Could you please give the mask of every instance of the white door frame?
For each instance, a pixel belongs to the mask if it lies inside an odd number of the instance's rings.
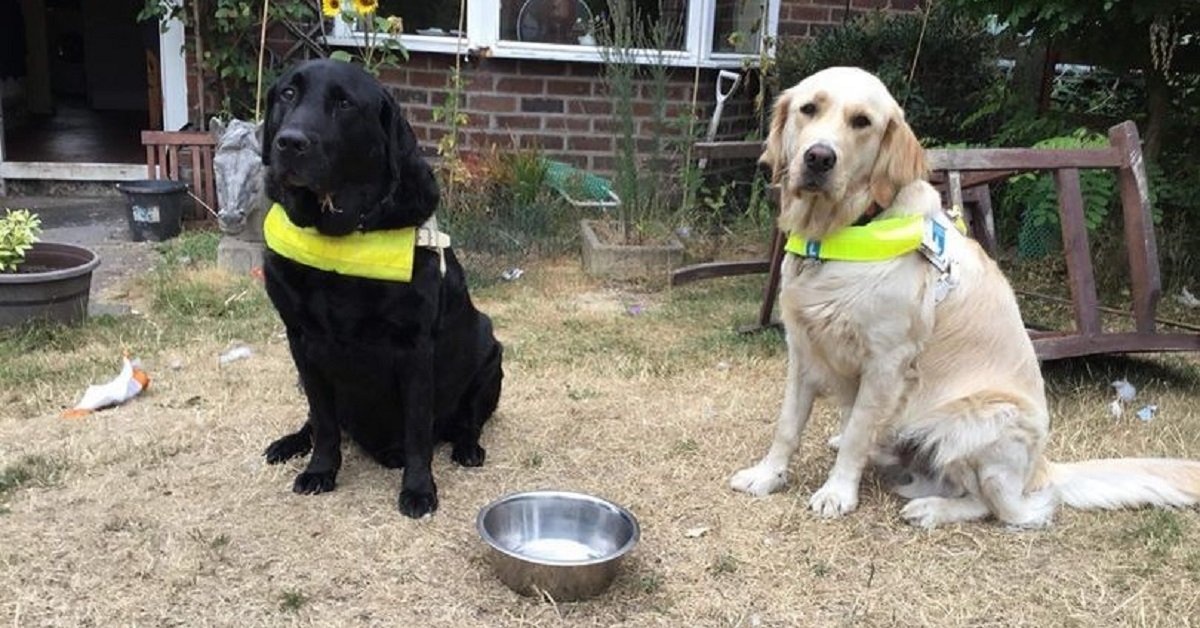
[[[163,129],[169,131],[179,130],[188,123],[187,66],[185,48],[185,28],[183,22],[176,18],[166,22],[160,32],[160,83],[163,94],[162,103],[162,111]],[[182,0],[175,0],[178,5]]]
[[[147,178],[147,170],[144,164],[84,162],[25,162],[5,161],[5,150],[2,128],[4,113],[0,103],[0,196],[7,196],[6,179],[42,180],[119,181]],[[164,24],[164,29],[160,31],[160,81],[162,88],[162,117],[164,130],[178,130],[188,123],[188,98],[184,24],[180,20],[174,19]]]

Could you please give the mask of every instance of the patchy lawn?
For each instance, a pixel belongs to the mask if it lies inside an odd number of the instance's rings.
[[[480,469],[459,469],[441,448],[434,463],[442,505],[432,520],[410,521],[395,510],[399,479],[349,447],[336,492],[319,496],[294,496],[289,488],[303,461],[267,467],[260,454],[269,441],[301,424],[305,409],[278,322],[255,281],[216,273],[201,253],[171,252],[164,267],[129,289],[144,315],[135,319],[103,319],[76,330],[34,328],[0,338],[0,625],[55,625],[806,626],[1187,626],[1200,624],[1200,514],[1194,511],[1062,512],[1050,530],[1014,533],[987,522],[929,531],[912,530],[896,517],[901,502],[866,480],[859,511],[839,521],[818,521],[806,511],[807,496],[821,484],[834,456],[823,444],[835,427],[831,407],[819,405],[785,493],[757,500],[728,490],[728,476],[765,452],[782,395],[784,345],[777,331],[742,337],[731,328],[754,318],[762,277],[715,281],[654,293],[586,279],[574,260],[538,262],[518,281],[478,288],[474,298],[493,317],[507,350],[505,388],[499,412],[483,433],[489,461]],[[610,593],[590,602],[557,605],[512,594],[490,574],[473,522],[478,508],[506,492],[558,487],[597,493],[627,505],[640,519],[644,536]],[[1164,356],[1141,360],[1095,360],[1053,364],[1047,369],[1055,428],[1050,454],[1057,459],[1129,455],[1200,456],[1200,359]],[[147,393],[125,406],[77,421],[58,418],[88,384],[116,374],[122,347],[142,357],[153,381]],[[1121,376],[1140,387],[1138,402],[1159,405],[1152,422],[1109,417],[1110,381]],[[216,357],[235,340],[253,347],[253,357],[219,367]]]

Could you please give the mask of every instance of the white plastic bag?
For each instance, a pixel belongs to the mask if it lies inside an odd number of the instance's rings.
[[[97,410],[121,404],[135,397],[148,387],[150,380],[147,374],[140,367],[136,360],[131,361],[127,354],[123,359],[123,367],[119,375],[107,383],[89,386],[75,407],[64,411],[63,418],[81,418]]]

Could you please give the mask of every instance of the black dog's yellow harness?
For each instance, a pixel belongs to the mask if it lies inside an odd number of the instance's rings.
[[[416,246],[435,249],[439,254],[441,273],[446,273],[444,250],[450,246],[450,237],[439,231],[434,216],[419,227],[353,233],[343,236],[330,236],[319,233],[314,227],[298,227],[288,217],[283,207],[276,202],[269,210],[264,221],[264,237],[267,247],[277,254],[303,265],[344,275],[404,283],[411,282]]]

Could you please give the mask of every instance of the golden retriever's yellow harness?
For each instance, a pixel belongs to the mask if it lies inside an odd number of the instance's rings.
[[[396,282],[411,282],[416,247],[421,246],[437,250],[441,259],[441,271],[445,273],[444,249],[450,246],[449,236],[438,231],[434,217],[420,227],[354,233],[343,236],[330,236],[322,234],[312,227],[299,227],[290,221],[283,207],[276,202],[269,210],[264,221],[264,237],[267,247],[276,253],[303,265],[344,275]]]
[[[869,221],[865,224],[846,227],[820,240],[809,240],[798,234],[790,234],[784,249],[795,256],[819,260],[866,262],[885,261],[918,251],[939,273],[933,292],[935,303],[940,303],[958,283],[954,260],[947,254],[946,235],[949,230],[954,229],[965,235],[967,227],[961,216],[961,212],[957,207],[948,212],[940,212],[932,217],[918,214]]]
[[[954,228],[965,234],[966,226],[960,215],[955,214],[952,221],[947,217],[928,218],[923,215],[911,215],[874,220],[862,226],[848,226],[820,240],[810,240],[799,234],[790,234],[784,250],[797,256],[826,260],[871,262],[888,260],[919,250],[927,256],[943,257],[945,249],[945,234],[948,228]]]

